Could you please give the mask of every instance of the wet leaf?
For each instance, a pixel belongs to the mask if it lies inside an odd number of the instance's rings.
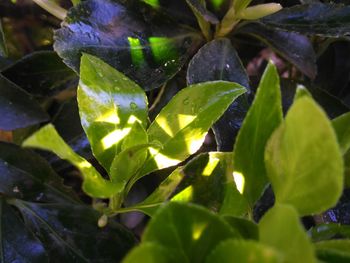
[[[273,263],[284,262],[278,252],[271,248],[267,246],[254,241],[238,240],[233,240],[229,239],[219,244],[207,258],[205,262],[208,263],[214,263],[218,262],[223,263],[231,263],[233,259],[237,262],[244,263]]]
[[[283,124],[273,133],[266,147],[265,154],[265,163],[267,172],[276,196],[276,203],[292,204],[301,215],[308,215],[322,212],[334,206],[341,195],[343,188],[343,160],[336,136],[331,124],[326,115],[323,111],[310,97],[304,96],[295,101],[293,105],[290,109]]]
[[[263,217],[259,223],[259,231],[260,241],[264,244],[268,245],[275,249],[282,254],[283,254],[285,263],[300,262],[306,262],[311,263],[316,262],[313,246],[302,225],[299,220],[298,212],[291,206],[287,205],[276,205],[268,211]]]
[[[274,29],[269,28],[259,23],[251,23],[241,28],[237,32],[251,35],[257,38],[272,48],[283,57],[294,65],[303,73],[310,78],[313,79],[316,77],[317,70],[316,63],[316,55],[313,48],[312,44],[306,36],[292,32],[290,32]]]
[[[19,262],[23,263],[42,262],[49,262],[48,256],[41,242],[34,236],[32,232],[27,229],[19,217],[11,207],[6,203],[4,198],[0,196],[0,234],[1,232],[0,241],[1,244],[0,249],[0,259],[2,263],[8,263]]]
[[[338,37],[348,35],[350,34],[349,30],[350,22],[350,6],[348,6],[333,4],[314,3],[312,4],[296,5],[288,8],[284,8],[280,11],[272,15],[266,17],[261,20],[267,26],[293,32],[311,35],[318,35],[328,37]]]
[[[0,129],[7,130],[12,130],[25,127],[43,122],[48,120],[49,116],[42,110],[37,102],[27,93],[21,89],[12,82],[7,79],[0,74]]]
[[[105,168],[108,171],[113,160],[120,150],[122,141],[129,133],[135,122],[140,122],[143,127],[146,128],[147,122],[147,112],[148,104],[146,95],[142,89],[135,83],[113,68],[99,59],[90,55],[85,54],[82,56],[80,81],[77,95],[81,120],[82,125],[89,139],[94,155]]]
[[[173,166],[184,160],[199,149],[203,142],[208,130],[212,125],[235,99],[247,90],[238,84],[221,81],[216,81],[192,85],[180,91],[162,110],[148,129],[149,142],[158,141],[164,148],[151,152],[152,157],[147,161],[139,176],[145,175],[155,170]]]
[[[97,226],[98,219],[101,215],[96,211],[86,206],[59,204],[38,204],[16,200],[12,203],[17,207],[22,214],[26,225],[43,243],[50,259],[56,259],[62,262],[110,262],[120,260],[134,244],[135,240],[131,234],[120,225],[116,223],[112,223],[107,227],[102,229]]]
[[[63,185],[63,180],[56,174],[45,160],[35,153],[31,151],[23,149],[13,144],[0,142],[0,192],[7,197],[18,198],[28,201],[41,202],[49,202],[78,203],[79,200],[75,194],[68,188]]]
[[[78,72],[79,71],[80,57],[82,52],[88,53],[97,56],[135,81],[147,90],[157,88],[175,75],[189,58],[196,50],[202,41],[200,33],[186,27],[180,26],[172,22],[168,23],[165,19],[156,26],[144,21],[134,13],[120,4],[109,0],[89,0],[83,2],[70,10],[60,30],[55,31],[55,49],[64,60],[64,62]]]
[[[76,87],[78,79],[75,73],[63,63],[60,57],[55,52],[49,51],[40,51],[29,54],[2,70],[2,74],[7,78],[15,83],[29,93],[33,95],[44,96],[49,96],[54,95],[61,91],[71,87]]]
[[[278,72],[275,66],[270,63],[267,67],[263,75],[256,93],[254,101],[247,114],[239,131],[234,148],[233,160],[234,166],[234,175],[243,180],[242,193],[247,200],[252,208],[261,195],[268,182],[264,161],[264,152],[266,144],[272,133],[279,125],[282,122],[283,116],[281,104],[281,96]]]
[[[202,262],[205,258],[219,242],[231,238],[239,238],[239,234],[237,233],[218,216],[209,212],[201,207],[187,204],[182,204],[171,202],[161,209],[148,225],[144,233],[142,240],[144,244],[150,242],[159,244],[166,248],[176,250],[187,258],[188,262]]]
[[[249,79],[235,49],[231,44],[230,40],[225,38],[221,38],[212,41],[202,47],[192,59],[187,70],[187,81],[189,85],[208,81],[221,80],[236,82],[241,85],[249,89]],[[223,151],[232,151],[233,141],[237,134],[246,113],[249,107],[247,100],[248,95],[243,95],[230,105],[228,109],[213,127],[214,132],[218,146],[218,150]]]

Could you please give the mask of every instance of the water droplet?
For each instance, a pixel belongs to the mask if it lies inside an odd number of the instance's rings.
[[[229,69],[230,67],[230,65],[228,64],[226,64],[226,68]]]
[[[137,106],[135,102],[131,102],[130,105],[130,107],[132,110],[136,110],[137,108]]]
[[[19,193],[20,191],[18,187],[19,186],[15,186],[13,189],[14,194],[15,193]]]
[[[189,98],[185,98],[183,101],[184,106],[185,105],[188,105],[190,101]]]

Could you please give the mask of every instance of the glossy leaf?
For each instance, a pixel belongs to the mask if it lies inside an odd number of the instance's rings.
[[[350,16],[350,7],[342,5],[332,4],[315,3],[313,4],[296,5],[288,8],[284,8],[277,13],[264,18],[261,21],[265,24],[270,27],[282,29],[284,30],[298,32],[304,34],[325,36],[332,37],[337,37],[347,35],[349,35]]]
[[[231,240],[231,239],[223,242],[218,245],[214,250],[207,258],[205,262],[208,263],[214,263],[218,262],[223,263],[230,263],[234,261],[242,263],[272,263],[283,262],[280,255],[273,249],[267,246],[254,241],[238,240]]]
[[[37,102],[27,93],[21,89],[12,82],[7,79],[0,74],[0,116],[1,114],[0,123],[0,129],[7,130],[13,130],[25,127],[43,122],[48,120],[49,116],[42,110]]]
[[[42,262],[49,262],[48,256],[41,242],[34,236],[32,232],[27,229],[23,223],[20,218],[12,208],[6,203],[4,198],[0,196],[0,245],[0,260],[2,263],[23,262],[23,263]]]
[[[347,113],[340,116],[333,120],[332,119],[332,124],[335,131],[337,135],[338,140],[342,153],[345,154],[350,148],[350,113]]]
[[[77,94],[81,121],[83,127],[89,139],[94,155],[104,167],[108,171],[115,156],[120,150],[122,141],[130,131],[135,122],[140,122],[144,128],[147,123],[147,97],[143,90],[136,84],[110,66],[99,59],[90,55],[84,54],[81,61],[80,81]]]
[[[0,193],[6,197],[15,198],[19,198],[27,201],[42,202],[78,203],[79,203],[79,200],[72,190],[64,186],[61,178],[56,174],[45,160],[33,152],[23,149],[16,145],[3,142],[0,142]]]
[[[316,62],[316,55],[309,39],[305,36],[297,33],[284,31],[276,29],[272,29],[263,25],[259,23],[251,23],[244,26],[237,31],[237,32],[251,35],[255,37],[272,48],[283,57],[298,68],[300,71],[313,80],[316,76],[317,71]]]
[[[147,90],[157,88],[173,77],[196,50],[202,41],[200,33],[189,28],[180,26],[165,19],[158,26],[144,21],[135,13],[117,2],[109,0],[87,0],[70,9],[61,29],[55,31],[55,42],[54,47],[58,54],[63,58],[65,63],[78,72],[81,53],[84,52],[97,56],[135,81]]]
[[[182,254],[175,250],[169,249],[164,247],[160,244],[154,243],[148,242],[150,243],[145,243],[138,246],[129,252],[127,256],[123,259],[122,263],[135,263],[139,262],[148,263],[168,263],[187,262],[185,257]]]
[[[139,122],[135,122],[131,128],[130,132],[128,134],[125,138],[122,143],[121,148],[122,151],[138,145],[145,144],[149,143],[148,142],[148,135],[144,127]]]
[[[112,196],[118,192],[118,190],[113,183],[104,179],[89,162],[74,152],[64,141],[60,136],[52,125],[48,124],[35,133],[24,141],[23,144],[24,147],[31,147],[54,152],[57,155],[61,158],[67,160],[78,168],[82,174],[84,180],[83,183],[83,188],[86,193],[93,197],[104,198],[108,198]]]
[[[296,210],[292,206],[286,205],[276,205],[268,211],[263,217],[259,223],[259,232],[260,240],[262,243],[272,247],[282,254],[283,254],[285,263],[300,262],[306,262],[311,263],[316,262],[313,246],[302,225],[299,220],[299,216]]]
[[[344,263],[349,262],[350,258],[350,240],[331,240],[327,241],[324,241],[316,243],[315,244],[316,251],[318,258],[324,262],[335,263]]]
[[[143,235],[142,242],[151,242],[159,244],[168,249],[176,249],[188,259],[188,262],[202,262],[205,258],[218,243],[229,238],[239,238],[239,234],[238,234],[218,216],[209,212],[201,207],[192,205],[191,205],[172,202],[163,207],[151,221],[148,225]]]
[[[86,206],[59,204],[38,204],[16,200],[13,203],[20,211],[28,228],[38,236],[43,243],[50,259],[54,259],[63,262],[110,262],[120,260],[134,244],[135,240],[129,231],[125,229],[120,225],[116,223],[102,229],[97,226],[97,220],[101,215],[96,211]]]
[[[343,186],[343,161],[335,133],[328,118],[318,105],[310,98],[304,96],[296,101],[288,112],[285,122],[273,133],[267,145],[265,152],[265,162],[267,171],[273,187],[277,202],[293,205],[301,215],[307,215],[324,211],[335,205],[342,192]]]
[[[242,193],[248,201],[252,208],[255,202],[259,199],[268,181],[264,161],[264,152],[266,143],[273,132],[279,125],[282,121],[282,116],[281,97],[279,79],[278,73],[276,68],[273,64],[269,64],[260,82],[254,101],[247,114],[238,135],[234,148],[234,174],[243,178],[243,186]]]
[[[147,161],[143,169],[141,174],[145,175],[157,169],[161,169],[175,165],[184,160],[199,149],[203,142],[208,130],[212,125],[235,99],[247,90],[238,84],[220,81],[192,85],[180,91],[162,110],[148,129],[149,141],[159,141],[164,147],[159,151],[151,152],[152,158]]]
[[[249,90],[249,79],[235,49],[231,44],[230,40],[225,38],[216,39],[203,46],[192,59],[189,64],[187,72],[187,81],[190,85],[207,81],[222,80],[236,82]],[[239,97],[235,102],[233,102],[228,109],[213,127],[214,132],[218,146],[218,150],[223,151],[232,151],[232,147],[233,141],[237,134],[249,106],[247,102],[247,95]]]
[[[3,57],[7,57],[7,48],[5,40],[5,38],[2,26],[2,22],[0,20],[0,56]]]
[[[7,78],[12,81],[32,95],[47,96],[54,95],[61,91],[71,87],[76,87],[78,79],[75,73],[63,63],[60,57],[55,52],[49,51],[40,51],[29,54],[2,70],[2,74]]]

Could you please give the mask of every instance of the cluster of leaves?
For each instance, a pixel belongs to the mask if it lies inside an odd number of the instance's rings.
[[[78,168],[83,180],[82,190],[94,200],[93,207],[83,204],[72,190],[64,186],[56,172],[68,166],[51,155],[35,153],[11,143],[0,143],[1,186],[0,191],[0,262],[48,262],[54,259],[78,262],[110,262],[121,259],[135,244],[134,235],[114,220],[115,215],[138,210],[153,217],[142,238],[142,243],[128,254],[124,262],[188,262],[226,262],[234,258],[241,262],[346,262],[350,259],[348,239],[328,240],[337,237],[350,237],[346,226],[331,224],[317,225],[309,231],[313,244],[299,221],[300,216],[312,215],[323,220],[335,205],[343,192],[344,176],[348,187],[350,158],[349,109],[339,100],[348,101],[346,87],[349,80],[334,73],[331,77],[341,84],[339,89],[317,72],[317,63],[331,59],[340,64],[345,75],[350,67],[342,67],[340,53],[333,57],[329,50],[347,42],[350,8],[342,5],[317,3],[297,5],[282,9],[279,4],[269,3],[252,6],[250,0],[183,0],[127,0],[89,0],[74,2],[59,30],[55,32],[54,51],[36,52],[14,62],[9,58],[3,31],[0,23],[0,130],[10,131],[16,144],[51,151]],[[235,50],[243,39],[252,44],[252,38],[258,39],[299,70],[306,77],[297,81],[306,85],[308,90],[286,79],[280,83],[276,68],[269,64],[255,93],[243,66],[247,59]],[[130,205],[125,202],[136,182],[147,174],[169,167],[174,168],[153,192],[141,202]],[[270,183],[277,201],[256,226],[252,220],[255,208]],[[45,110],[54,98],[59,101],[78,82],[77,94],[78,106],[71,100],[61,105],[49,124],[38,129],[40,124],[50,120],[50,115]],[[196,154],[212,126],[219,152]],[[183,82],[183,68],[186,72],[187,87]],[[153,101],[152,96],[159,87],[158,97]],[[89,163],[93,156],[99,164]],[[313,44],[305,35],[313,36]],[[316,56],[313,46],[318,48]]]

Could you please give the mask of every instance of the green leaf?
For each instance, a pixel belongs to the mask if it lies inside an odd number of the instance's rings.
[[[121,149],[122,151],[135,146],[148,143],[148,135],[144,127],[139,122],[135,122],[131,128],[130,132],[125,137],[122,142]]]
[[[223,219],[234,229],[239,232],[240,235],[245,239],[259,240],[259,230],[257,225],[253,222],[249,220],[242,218],[230,216],[223,216]]]
[[[54,49],[63,59],[65,63],[79,73],[80,57],[82,53],[87,53],[98,57],[135,81],[146,90],[158,88],[174,76],[196,51],[203,40],[202,35],[189,27],[182,26],[163,16],[156,24],[154,20],[154,14],[158,14],[158,10],[149,10],[148,14],[140,14],[140,10],[146,10],[140,6],[136,8],[127,8],[128,2],[123,5],[115,1],[107,0],[87,0],[70,9],[61,29],[55,31],[55,38]],[[180,5],[179,0],[175,2],[175,8]],[[183,5],[187,7],[184,1]]]
[[[307,96],[305,97],[313,98],[312,94],[308,91],[308,89],[302,85],[297,85],[295,93],[294,100],[295,101],[301,98]]]
[[[138,246],[129,252],[127,256],[123,259],[122,263],[135,263],[139,262],[146,263],[176,263],[181,262],[185,263],[188,262],[184,256],[178,251],[173,249],[169,249],[164,247],[159,244],[155,243],[146,242]]]
[[[310,78],[313,79],[316,77],[317,70],[316,63],[316,55],[312,45],[310,41],[306,36],[292,32],[283,31],[283,30],[269,28],[264,25],[260,23],[249,23],[236,30],[238,31],[236,32],[250,35],[258,39],[270,47],[271,47],[278,53],[287,60],[294,65],[303,73]]]
[[[283,254],[285,263],[300,262],[306,262],[311,263],[316,262],[313,245],[312,244],[302,225],[299,220],[299,216],[296,210],[291,205],[283,205],[277,204],[265,214],[259,223],[259,232],[260,240],[262,243],[272,247],[282,254]]]
[[[348,225],[343,225],[335,223],[328,223],[326,224],[320,224],[313,227],[308,231],[313,241],[316,242],[342,237],[343,238],[350,238],[350,226]]]
[[[278,72],[274,65],[270,63],[266,69],[258,88],[254,101],[245,118],[235,143],[233,159],[234,165],[234,176],[243,180],[243,184],[240,190],[248,201],[252,208],[255,203],[259,199],[268,181],[264,161],[264,150],[267,142],[272,133],[282,121],[282,117],[281,96]]]
[[[280,255],[273,249],[269,247],[253,241],[239,240],[233,240],[229,239],[219,244],[207,258],[205,262],[208,263],[218,263],[216,262],[225,263],[237,262],[244,263],[274,263],[283,262]]]
[[[19,198],[27,201],[46,202],[73,203],[79,203],[79,199],[72,190],[64,186],[63,181],[54,171],[45,160],[35,153],[21,148],[18,146],[10,143],[0,142],[0,194],[10,198]]]
[[[349,30],[350,22],[350,6],[347,6],[334,4],[312,3],[314,4],[296,5],[288,8],[284,8],[279,12],[264,18],[261,21],[269,27],[311,35],[317,35],[331,37],[338,37],[348,35],[350,34]]]
[[[49,255],[50,261],[59,262],[118,262],[135,243],[136,240],[130,232],[116,222],[110,223],[106,228],[99,228],[97,224],[98,218],[102,215],[88,206],[77,205],[57,204],[40,204],[15,200],[10,203],[15,206],[21,213],[26,225],[31,232],[36,234],[45,246],[45,250]],[[34,263],[39,261],[30,261]]]
[[[189,64],[187,72],[187,83],[190,85],[208,81],[221,80],[235,82],[247,88],[249,93],[249,78],[235,49],[232,45],[230,40],[226,38],[220,38],[212,41],[203,46],[192,59]],[[237,134],[243,120],[249,107],[247,100],[249,95],[245,94],[232,103],[219,120],[214,124],[213,129],[218,147],[218,151],[232,151],[232,143]]]
[[[341,151],[343,155],[350,149],[350,112],[348,112],[332,120],[332,124],[337,136]]]
[[[294,102],[287,115],[285,121],[272,135],[267,145],[265,152],[265,160],[266,168],[276,196],[276,203],[292,204],[301,215],[307,215],[324,211],[334,206],[342,193],[343,187],[343,161],[335,133],[326,115],[322,110],[311,98],[304,96]]]
[[[24,141],[23,144],[24,147],[32,147],[53,152],[61,158],[67,160],[78,168],[82,174],[84,180],[83,183],[83,188],[86,193],[93,197],[104,198],[108,198],[112,196],[118,192],[118,190],[113,183],[104,179],[89,162],[74,152],[64,141],[60,136],[55,129],[53,125],[48,124],[35,133]]]
[[[22,263],[41,262],[49,262],[49,259],[41,242],[34,236],[32,232],[27,229],[17,214],[5,201],[3,197],[0,197],[0,245],[0,263],[24,262]]]
[[[190,86],[180,91],[162,110],[148,129],[149,141],[159,141],[164,147],[159,151],[155,151],[151,152],[152,156],[146,163],[140,175],[145,175],[155,170],[173,166],[184,160],[199,149],[203,142],[208,130],[234,100],[247,90],[238,84],[220,81],[203,83]]]
[[[80,114],[82,125],[89,139],[94,155],[105,168],[108,171],[113,160],[120,150],[122,141],[130,131],[135,122],[140,122],[144,128],[147,124],[147,98],[145,92],[135,83],[101,60],[90,55],[84,54],[81,59],[80,80],[77,94]]]
[[[0,74],[0,129],[7,130],[13,130],[26,127],[46,121],[49,119],[49,116],[44,112],[36,101],[27,93],[21,89],[16,85],[12,82],[7,79]]]
[[[7,57],[8,54],[7,49],[5,38],[2,26],[2,22],[0,20],[0,56],[5,57]]]
[[[182,204],[174,202],[171,202],[158,211],[155,217],[149,223],[144,233],[142,240],[144,242],[151,242],[159,244],[168,249],[173,249],[177,250],[187,258],[189,262],[202,262],[205,258],[218,243],[229,238],[239,238],[239,234],[237,233],[218,216],[209,212],[201,207],[187,204]]]
[[[349,262],[350,258],[350,239],[345,239],[347,240],[332,240],[315,243],[316,253],[317,253],[317,257],[324,262],[335,263],[344,263]]]
[[[59,56],[54,51],[41,51],[37,52],[34,52],[24,57],[12,64],[2,70],[2,74],[7,78],[15,83],[29,93],[33,95],[44,96],[52,96],[65,89],[73,87],[75,88],[78,81],[78,78],[74,71],[73,71],[64,64]]]

